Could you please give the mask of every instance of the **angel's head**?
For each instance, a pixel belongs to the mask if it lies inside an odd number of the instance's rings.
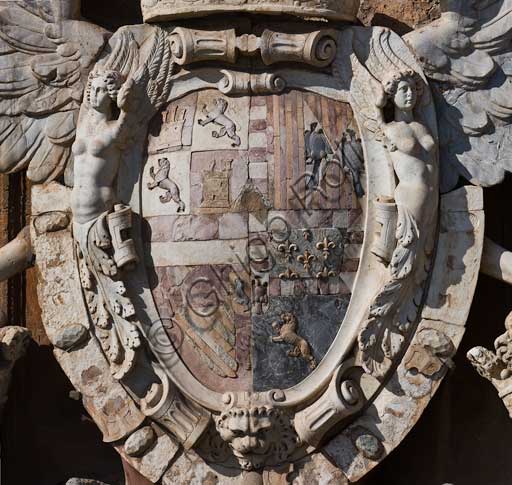
[[[89,77],[85,95],[89,105],[98,111],[105,112],[109,111],[112,107],[112,103],[116,103],[118,94],[123,82],[123,77],[118,71],[110,70],[103,70],[94,70]]]
[[[418,98],[422,93],[422,88],[423,86],[420,78],[414,71],[407,69],[408,70],[397,71],[393,71],[387,74],[383,80],[382,84],[385,92],[388,97],[399,110],[406,111],[411,111],[415,108]]]

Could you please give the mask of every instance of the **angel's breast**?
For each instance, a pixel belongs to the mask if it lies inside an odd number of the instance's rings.
[[[418,143],[414,136],[407,136],[409,137],[398,138],[396,144],[397,148],[403,153],[410,155],[416,154],[418,150]]]
[[[109,144],[99,137],[95,137],[83,138],[77,138],[73,146],[73,153],[75,157],[86,156],[90,156],[94,157],[103,158],[106,154],[109,148]]]
[[[410,155],[416,155],[420,147],[416,135],[412,129],[405,123],[392,123],[386,131],[386,134],[400,152]]]

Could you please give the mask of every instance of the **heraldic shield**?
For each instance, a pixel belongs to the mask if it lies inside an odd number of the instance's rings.
[[[259,476],[303,460],[356,481],[393,451],[417,420],[446,373],[460,343],[476,282],[483,243],[482,193],[478,187],[463,187],[439,196],[439,140],[433,97],[422,69],[403,40],[387,29],[354,27],[347,22],[357,13],[357,2],[320,2],[340,23],[336,26],[297,19],[286,22],[236,19],[228,30],[222,18],[188,24],[125,26],[111,37],[85,81],[84,104],[61,116],[77,121],[73,151],[75,164],[63,174],[70,187],[56,181],[33,187],[31,237],[41,281],[38,288],[46,331],[55,348],[55,354],[104,436],[135,469],[155,483],[192,483],[184,460],[193,459],[202,470],[220,469],[225,477]],[[155,1],[142,3],[150,21],[172,20],[173,6]],[[228,1],[233,9],[264,8],[251,0],[245,8]],[[283,2],[297,16],[301,2]]]
[[[363,152],[356,122],[350,105],[315,94],[293,90],[279,95],[230,97],[211,89],[191,94],[167,106],[151,125],[147,159],[141,183],[142,215],[145,221],[144,243],[148,271],[153,274],[152,294],[181,357],[192,372],[206,387],[219,392],[239,391],[254,392],[288,388],[298,384],[314,370],[332,343],[346,314],[359,263],[364,234],[362,211]]]

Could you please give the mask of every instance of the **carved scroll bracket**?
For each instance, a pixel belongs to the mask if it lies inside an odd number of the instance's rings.
[[[240,94],[275,94],[284,90],[286,83],[283,78],[274,73],[251,74],[249,73],[221,70],[224,76],[218,84],[218,88],[222,93],[231,95]]]
[[[231,63],[237,62],[238,53],[244,56],[255,56],[259,52],[263,62],[266,66],[281,62],[300,62],[319,68],[328,67],[335,59],[337,50],[336,40],[337,34],[334,30],[326,29],[300,34],[289,34],[266,29],[260,37],[253,34],[244,34],[237,37],[234,29],[216,31],[194,30],[181,27],[176,27],[170,34],[171,49],[178,64],[183,65],[203,61],[217,61]]]
[[[299,413],[295,415],[295,427],[298,434],[302,441],[317,448],[320,445],[325,435],[339,423],[356,414],[361,410],[365,402],[364,396],[358,385],[352,380],[344,378],[346,367],[342,366],[337,371],[333,377],[327,391],[314,403]]]
[[[147,416],[157,421],[173,433],[183,445],[184,449],[189,449],[193,447],[210,423],[210,414],[205,410],[191,401],[183,397],[175,387],[171,384],[164,371],[157,368],[155,370],[162,383],[154,383],[141,403],[141,410]]]

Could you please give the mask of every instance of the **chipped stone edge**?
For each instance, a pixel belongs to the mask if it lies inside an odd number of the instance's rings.
[[[465,326],[477,282],[483,248],[484,236],[483,190],[478,187],[466,186],[441,197],[441,216],[445,223],[441,230],[431,283],[427,299],[418,328],[410,345],[420,345],[417,334],[423,329],[435,329],[451,339],[455,351],[459,346],[465,331]],[[405,368],[406,354],[388,383],[364,415],[327,444],[324,449],[326,456],[344,472],[350,482],[357,482],[382,461],[397,447],[417,422],[430,401],[439,387],[451,364],[451,357],[443,359],[441,370],[430,378],[418,374],[413,379]],[[451,295],[458,293],[463,297],[458,300],[454,299],[444,312],[430,306],[432,302],[438,301],[439,282],[442,274],[449,278],[451,273],[446,271],[445,262],[450,250],[463,240],[470,233],[474,238],[473,245],[469,247],[464,255],[457,254],[467,267],[458,282],[449,287]],[[382,443],[382,452],[380,456],[373,459],[363,456],[363,452],[356,448],[356,438],[364,433],[374,436]],[[474,229],[471,233],[445,225],[451,218],[445,216],[451,213],[459,213],[466,214]],[[457,313],[453,312],[453,301],[458,303]]]

